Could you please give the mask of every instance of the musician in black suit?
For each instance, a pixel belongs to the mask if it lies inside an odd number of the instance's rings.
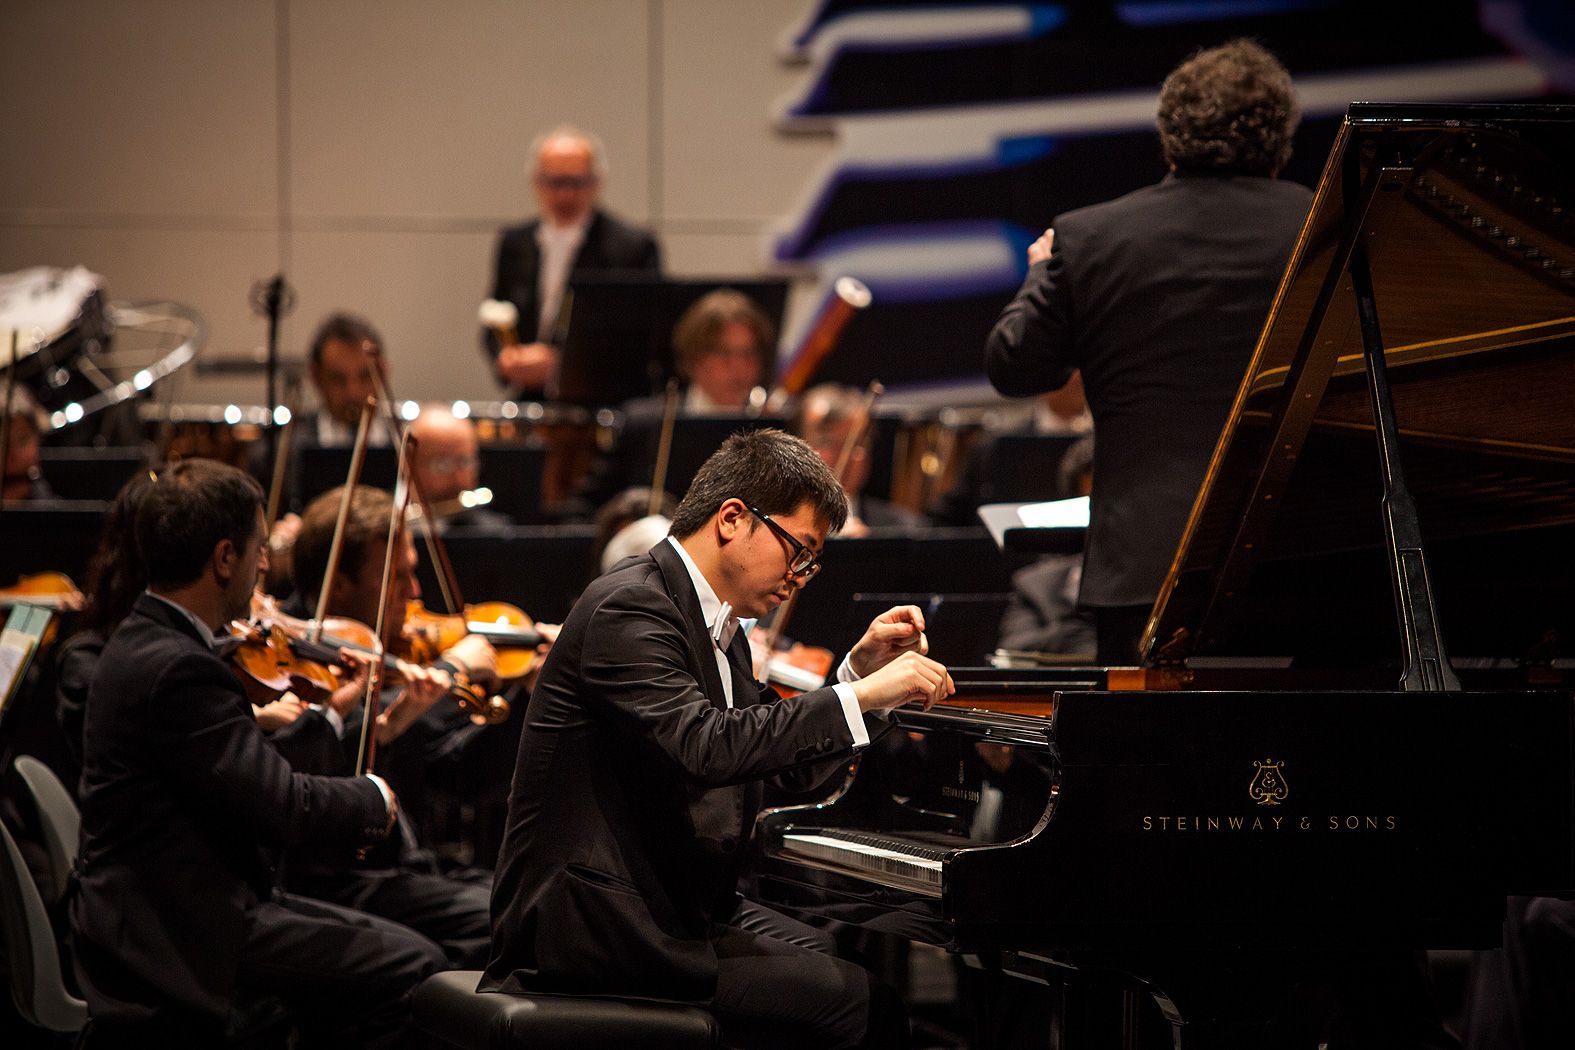
[[[596,137],[571,127],[560,127],[538,138],[532,145],[531,178],[541,214],[534,220],[501,230],[491,298],[513,303],[518,311],[518,342],[504,347],[492,329],[483,328],[482,344],[500,384],[511,391],[516,399],[541,399],[556,376],[561,341],[557,322],[565,288],[572,275],[586,272],[623,271],[656,274],[660,269],[659,245],[649,233],[621,221],[596,206],[605,172],[603,151]]]
[[[297,841],[371,843],[388,833],[396,810],[393,796],[377,778],[328,778],[295,773],[265,742],[239,681],[215,651],[215,633],[244,613],[265,554],[261,488],[238,469],[191,459],[161,473],[138,507],[135,531],[149,586],[106,644],[87,697],[82,795],[82,846],[70,912],[74,957],[96,1031],[109,1045],[216,1045],[239,998],[253,992],[277,995],[295,1007],[303,1033],[354,1026],[363,1045],[396,1045],[409,1023],[404,999],[413,986],[445,961],[433,944],[403,928],[348,910],[273,895],[273,851]]]
[[[729,1045],[855,1046],[899,1042],[905,1031],[900,1010],[859,967],[803,946],[825,940],[803,925],[740,899],[736,890],[766,778],[789,778],[806,787],[834,772],[880,728],[875,713],[912,699],[929,702],[953,690],[945,669],[926,657],[922,613],[911,606],[882,613],[846,658],[837,683],[783,702],[754,680],[739,617],[760,617],[812,578],[826,535],[846,519],[846,498],[828,469],[807,445],[777,430],[736,433],[701,468],[676,513],[670,536],[642,555],[626,559],[592,584],[572,610],[533,693],[514,778],[508,830],[493,893],[493,951],[482,989],[646,997],[700,1003],[717,1014]]]
[[[1023,396],[1059,387],[1080,368],[1097,435],[1092,514],[1079,601],[1096,612],[1101,662],[1135,663],[1138,637],[1157,594],[1312,197],[1306,188],[1274,178],[1288,160],[1298,116],[1288,73],[1270,53],[1248,41],[1240,40],[1199,53],[1172,72],[1162,88],[1158,122],[1169,173],[1161,182],[1112,201],[1063,215],[1029,250],[1029,276],[989,336],[984,362],[991,381],[1004,395]]]
[[[870,470],[869,430],[874,421],[861,419],[863,398],[856,388],[838,383],[823,383],[809,389],[800,399],[792,419],[792,431],[809,443],[831,468],[843,465],[841,479],[850,504],[850,516],[841,534],[853,537],[867,535],[870,529],[919,529],[927,526],[925,519],[916,512],[863,492]],[[866,429],[862,437],[849,449],[849,440],[857,425]]]
[[[745,416],[751,414],[751,397],[764,398],[762,385],[769,373],[776,342],[775,326],[761,308],[742,292],[722,287],[705,294],[689,306],[675,323],[671,339],[679,382],[677,418]],[[665,394],[630,399],[620,406],[621,425],[610,448],[600,456],[562,510],[569,517],[589,518],[626,488],[652,484],[666,409]],[[672,489],[672,478],[665,478],[664,489]]]

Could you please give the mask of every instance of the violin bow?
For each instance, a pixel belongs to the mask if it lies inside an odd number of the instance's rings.
[[[435,528],[436,521],[431,506],[413,471],[402,471],[399,478],[407,485],[419,509],[422,526],[418,531],[436,570],[438,588],[446,608],[451,613],[463,614],[463,603],[457,577],[442,541]],[[375,390],[384,407],[384,415],[394,434],[401,435],[408,432],[408,428],[395,409],[396,402],[380,361],[382,350],[374,344],[367,341],[362,347],[374,363],[371,371]]]
[[[378,606],[373,629],[375,641],[381,653],[388,651],[384,641],[396,546],[401,537],[400,530],[409,501],[410,489],[408,482],[408,457],[412,439],[407,430],[400,433],[397,448],[396,483],[387,532],[380,584]],[[375,762],[376,735],[373,729],[378,713],[382,676],[382,659],[374,659],[369,664],[363,701],[363,717],[356,769],[356,776],[372,771]]]
[[[647,515],[655,515],[661,512],[663,494],[678,406],[678,384],[676,379],[669,379],[666,387],[662,423],[648,501]]]
[[[287,420],[279,430],[273,450],[274,462],[268,492],[268,498],[265,513],[265,526],[269,533],[277,521],[280,508],[299,402],[300,384],[296,382],[290,385],[286,398]]]
[[[855,423],[840,449],[834,473],[839,485],[845,485],[847,472],[851,465],[853,457],[860,446],[865,443],[872,428],[874,404],[884,391],[883,385],[876,379],[868,385],[855,417]],[[766,652],[767,667],[795,607],[801,588],[795,588],[791,595],[779,606],[766,630],[763,642]]]
[[[311,611],[308,640],[314,643],[320,642],[323,628],[322,623],[327,608],[329,595],[342,552],[344,534],[354,492],[361,475],[376,399],[370,396],[363,404],[346,480],[342,493],[326,566],[316,604]]]

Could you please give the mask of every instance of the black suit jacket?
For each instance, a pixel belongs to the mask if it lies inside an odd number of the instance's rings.
[[[493,893],[494,943],[482,990],[615,994],[705,1002],[715,993],[714,923],[726,921],[737,907],[736,889],[765,779],[787,773],[801,789],[840,769],[854,742],[834,689],[826,686],[785,702],[751,678],[747,643],[740,633],[729,650],[736,707],[727,711],[717,664],[692,582],[678,553],[664,540],[647,554],[626,559],[590,585],[568,617],[529,702],[510,799],[508,824]]]
[[[1151,187],[1057,218],[1052,258],[1031,267],[1025,284],[1001,316],[988,340],[984,364],[991,381],[1004,395],[1023,396],[1057,389],[1079,368],[1095,424],[1094,487],[1081,596],[1082,605],[1106,607],[1152,603],[1157,596],[1213,450],[1312,198],[1306,187],[1265,177],[1170,177]]]
[[[169,606],[144,594],[104,647],[89,692],[85,721],[81,852],[70,920],[85,994],[93,1015],[132,1020],[173,1013],[222,1023],[234,992],[237,957],[246,934],[249,911],[272,892],[274,852],[296,840],[370,842],[383,834],[386,803],[371,780],[298,775],[265,741],[235,675],[205,644],[191,623]]]
[[[519,311],[519,338],[527,343],[535,340],[542,306],[538,289],[541,259],[537,239],[540,218],[501,231],[495,266],[491,298],[513,303]],[[570,278],[585,272],[617,271],[658,273],[660,269],[660,249],[652,235],[597,209],[593,213],[583,241],[570,267]],[[489,361],[495,361],[500,349],[496,336],[490,329],[482,328],[482,348]],[[515,398],[538,398],[542,391],[515,391]]]

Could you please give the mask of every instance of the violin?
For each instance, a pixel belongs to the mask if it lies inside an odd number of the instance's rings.
[[[67,575],[52,570],[21,577],[15,585],[0,589],[0,609],[8,609],[17,605],[28,605],[51,609],[56,614],[66,611],[80,611],[85,601],[83,594]],[[53,642],[58,632],[59,615],[51,615],[39,641],[39,646],[46,646]]]
[[[311,660],[282,627],[258,622],[236,622],[230,625],[231,637],[238,642],[227,655],[250,701],[259,707],[267,706],[289,691],[306,703],[323,704],[340,684],[337,672],[349,669],[337,652],[331,661]]]
[[[529,673],[534,662],[537,648],[545,639],[529,616],[515,606],[500,601],[464,605],[462,613],[444,614],[427,609],[419,598],[408,602],[401,643],[403,656],[416,663],[430,663],[469,634],[482,636],[497,650],[499,678],[505,681],[516,681]]]
[[[403,679],[410,664],[391,653],[386,653],[369,625],[347,617],[329,617],[321,621],[321,634],[315,641],[311,639],[313,623],[282,613],[268,595],[254,594],[252,603],[254,624],[267,631],[270,642],[276,639],[289,652],[290,660],[285,660],[282,653],[276,653],[283,665],[299,660],[308,665],[320,664],[343,671],[351,670],[340,655],[339,649],[347,649],[379,660],[384,673]],[[462,673],[452,672],[451,696],[467,714],[478,715],[490,725],[506,721],[510,712],[508,701],[497,695],[490,696]],[[337,680],[327,691],[337,687]]]
[[[47,571],[21,577],[16,584],[0,589],[0,609],[20,604],[33,605],[60,610],[80,610],[83,602],[83,595],[72,580],[65,574],[53,571]]]

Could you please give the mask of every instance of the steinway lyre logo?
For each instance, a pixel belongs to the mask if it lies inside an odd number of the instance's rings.
[[[1257,770],[1248,788],[1248,795],[1260,805],[1278,805],[1288,797],[1288,787],[1283,770],[1283,762],[1267,760],[1261,762],[1254,760],[1253,764]]]

